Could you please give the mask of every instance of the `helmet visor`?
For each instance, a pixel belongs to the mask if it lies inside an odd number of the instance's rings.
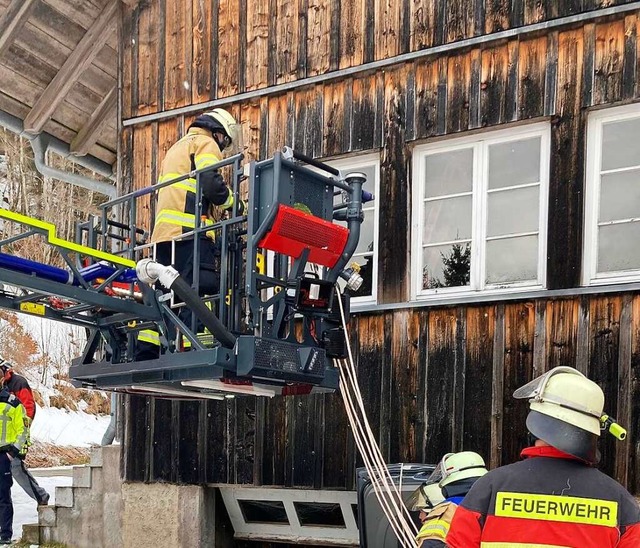
[[[432,506],[424,489],[424,485],[421,485],[413,492],[407,500],[406,504],[407,508],[411,511],[419,511]]]
[[[550,378],[557,373],[570,373],[585,377],[580,372],[573,368],[564,366],[559,366],[530,381],[530,382],[515,390],[513,397],[517,399],[529,399],[539,397],[544,391],[544,389]]]
[[[232,156],[239,153],[244,152],[242,125],[238,123],[234,124],[229,124],[226,129],[231,142],[229,146],[224,151],[226,155]]]
[[[439,463],[431,474],[427,479],[425,485],[433,484],[438,484],[448,476],[447,471],[446,464],[446,460],[455,453],[446,453],[443,457]]]

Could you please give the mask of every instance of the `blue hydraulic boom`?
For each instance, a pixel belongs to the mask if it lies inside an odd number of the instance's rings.
[[[332,360],[345,357],[345,335],[338,305],[340,299],[348,318],[349,302],[342,279],[356,287],[359,279],[347,265],[357,246],[363,217],[362,202],[374,198],[361,189],[366,177],[360,173],[342,174],[333,168],[287,148],[270,159],[249,164],[247,215],[238,215],[238,198],[230,216],[212,225],[205,222],[180,238],[193,242],[194,282],[188,285],[171,266],[157,263],[146,231],[137,221],[141,200],[151,200],[159,189],[192,177],[196,180],[196,220],[201,218],[200,174],[213,168],[229,171],[232,189],[237,199],[244,176],[241,154],[227,159],[216,165],[119,197],[100,206],[100,214],[77,224],[74,243],[58,238],[54,225],[0,208],[0,220],[23,227],[0,243],[0,307],[86,327],[87,341],[83,351],[70,368],[70,378],[79,386],[174,397],[223,397],[225,393],[262,395],[299,394],[337,389],[339,377]],[[216,295],[199,296],[200,239],[213,231],[220,248],[220,292]],[[16,256],[10,252],[17,241],[40,235],[59,252],[67,268],[54,267]],[[151,328],[160,334],[161,351],[156,359],[137,359],[138,332]],[[191,310],[190,326],[181,321],[181,307]]]

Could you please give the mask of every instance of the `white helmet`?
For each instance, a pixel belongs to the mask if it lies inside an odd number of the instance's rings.
[[[211,111],[206,112],[197,117],[190,127],[200,127],[208,130],[214,133],[221,133],[225,137],[224,142],[220,143],[221,150],[225,150],[230,154],[235,154],[243,150],[242,135],[242,127],[229,112],[221,108],[216,108]]]
[[[11,361],[7,360],[2,356],[0,354],[0,369],[5,372],[9,369],[13,369],[13,364]]]
[[[449,453],[445,454],[440,463],[426,482],[433,483],[437,482],[440,488],[442,488],[459,481],[471,478],[478,478],[484,475],[488,472],[483,458],[477,453],[470,451],[465,451],[457,453]]]
[[[533,435],[560,450],[593,464],[597,463],[600,457],[597,447],[597,441],[601,433],[604,402],[604,393],[600,387],[574,368],[562,366],[551,370],[515,391],[513,396],[520,399],[529,398],[530,410],[526,423],[528,429]]]

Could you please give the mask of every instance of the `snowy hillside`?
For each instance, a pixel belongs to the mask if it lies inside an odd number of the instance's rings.
[[[29,316],[8,314],[4,312],[0,315],[0,355],[14,363],[15,370],[26,378],[32,388],[37,406],[36,417],[31,429],[33,446],[28,457],[31,465],[42,466],[75,463],[87,457],[89,447],[100,443],[110,420],[110,394],[103,392],[76,389],[68,380],[68,368],[72,358],[79,354],[84,343],[84,331],[67,325]],[[65,448],[85,448],[65,452]]]
[[[100,444],[110,419],[109,415],[98,416],[80,411],[71,411],[50,407],[39,407],[31,431],[32,439],[36,442],[48,443],[60,446],[85,447]]]

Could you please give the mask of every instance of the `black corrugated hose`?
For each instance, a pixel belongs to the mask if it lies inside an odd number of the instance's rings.
[[[233,348],[237,339],[222,323],[219,319],[204,303],[197,294],[185,280],[180,275],[171,283],[171,288],[179,298],[183,300],[186,305],[223,346],[227,348]]]

